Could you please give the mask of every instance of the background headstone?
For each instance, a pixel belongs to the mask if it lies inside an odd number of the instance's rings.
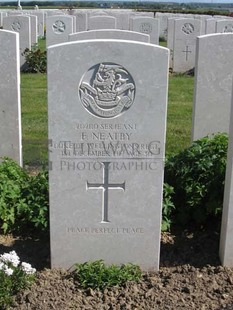
[[[173,72],[184,72],[189,70],[193,68],[195,64],[196,42],[196,37],[200,35],[200,24],[201,24],[200,20],[194,19],[176,19],[174,23],[175,27],[174,35],[173,50]]]
[[[19,34],[15,32],[3,30],[0,30],[0,47],[1,45],[0,54],[0,73],[1,71],[0,80],[0,88],[1,92],[0,107],[0,157],[6,156],[15,160],[18,164],[22,166],[22,157],[21,116],[20,93],[20,79],[19,46]]]
[[[46,45],[47,47],[51,45],[62,43],[68,41],[68,35],[72,33],[73,33],[73,18],[70,16],[55,15],[57,16],[50,16],[46,18]]]
[[[128,40],[144,42],[149,43],[150,38],[149,35],[131,31],[119,30],[113,29],[109,30],[107,29],[105,30],[93,30],[81,32],[74,33],[70,35],[69,36],[69,41],[87,40],[96,39],[113,39]]]
[[[88,41],[71,42],[48,48],[48,95],[50,158],[51,163],[50,178],[50,212],[51,256],[52,266],[69,268],[75,263],[102,259],[108,264],[137,263],[145,270],[157,270],[159,265],[161,218],[163,187],[163,175],[168,77],[168,49],[147,43],[113,40],[92,40]]]
[[[39,37],[44,37],[44,30],[45,26],[44,17],[44,12],[42,11],[33,11],[33,15],[37,16],[37,32]]]
[[[33,15],[29,15],[30,19],[31,31],[31,45],[39,43],[38,42],[38,23],[37,16]]]
[[[216,32],[216,19],[212,18],[210,19],[206,19],[205,22],[205,34],[211,34]]]
[[[231,94],[233,67],[233,34],[211,34],[209,35],[201,36],[197,38],[197,55],[195,68],[195,85],[194,94],[193,115],[192,140],[196,140],[210,134],[229,131],[230,110],[231,102]]]
[[[93,17],[89,17],[88,22],[88,30],[103,29],[116,29],[116,18],[111,16],[91,16]]]
[[[133,31],[142,33],[147,34],[150,36],[150,43],[155,44],[159,44],[159,20],[154,18],[146,17],[138,17],[132,19],[132,26],[131,30]]]
[[[216,33],[233,33],[233,19],[229,19],[225,20],[217,20],[216,23]]]
[[[22,54],[25,50],[26,48],[31,49],[31,26],[30,17],[28,16],[23,16],[19,15],[15,16],[14,15],[10,16],[4,17],[3,24],[3,28],[6,30],[14,31],[19,33],[19,37],[20,41],[19,45],[20,49],[20,67],[24,66],[25,62],[25,58]]]
[[[223,266],[233,268],[233,244],[232,240],[233,234],[233,95],[232,97],[231,108],[231,112],[229,132],[229,137],[228,150],[227,161],[226,174],[225,183],[224,196],[223,209],[221,229],[220,242],[220,258]]]
[[[75,32],[79,32],[86,31],[87,29],[87,15],[86,13],[78,12],[79,13],[75,13],[74,16],[76,16],[76,29],[74,29]]]

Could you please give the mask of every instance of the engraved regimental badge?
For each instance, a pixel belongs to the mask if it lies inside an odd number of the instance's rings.
[[[82,103],[86,110],[92,114],[98,117],[103,118],[112,118],[118,116],[131,107],[133,103],[135,94],[135,84],[132,77],[128,71],[120,65],[112,63],[102,63],[94,66],[89,69],[83,77],[80,83],[79,88],[79,95]]]
[[[185,23],[182,27],[182,32],[188,35],[194,32],[194,25],[190,23]]]
[[[12,30],[17,32],[18,31],[21,29],[21,25],[18,21],[14,21],[11,26]]]

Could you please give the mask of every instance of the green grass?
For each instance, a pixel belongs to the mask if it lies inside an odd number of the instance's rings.
[[[180,76],[170,76],[169,79],[168,107],[167,126],[166,152],[167,155],[177,153],[183,149],[189,146],[191,141],[192,115],[192,103],[193,99],[194,79],[193,77],[185,76]]]
[[[38,40],[38,46],[42,51],[46,50],[46,42],[45,38],[42,38]]]
[[[46,74],[21,74],[21,100],[22,122],[23,151],[24,163],[28,163],[33,164],[40,162],[47,162],[47,126],[48,128],[47,119],[47,87]]]

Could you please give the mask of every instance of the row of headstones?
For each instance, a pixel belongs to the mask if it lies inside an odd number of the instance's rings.
[[[180,18],[180,19],[172,18],[168,20],[168,25],[167,46],[171,52],[169,65],[173,72],[182,73],[194,68],[195,66],[197,37],[202,35],[202,22],[197,19]],[[225,20],[216,20],[212,19],[216,25],[216,29],[212,32],[221,33],[228,33],[233,32],[233,18]],[[208,19],[205,21],[209,21]]]
[[[52,266],[69,268],[73,263],[99,259],[103,259],[108,263],[138,263],[144,270],[158,269],[163,183],[163,168],[165,145],[169,50],[152,44],[123,40],[89,40],[62,44],[48,48],[48,113],[50,153],[50,221]],[[230,112],[230,95],[232,87],[232,64],[233,34],[216,34],[198,37],[198,44],[196,82],[196,92],[194,104],[194,121],[197,115],[199,82],[204,89],[201,96],[208,98],[207,89],[212,91],[214,97],[219,98],[217,115],[209,117],[212,112],[212,99],[205,102],[199,108],[203,117],[203,121],[197,118],[194,127],[207,127],[206,119],[212,118],[212,123],[216,124],[222,113],[224,101],[216,92],[221,88],[229,94],[228,116]],[[0,30],[1,56],[1,92],[2,96],[1,111],[1,156],[7,155],[22,164],[21,132],[19,55],[18,51],[19,37],[18,33]],[[220,250],[222,262],[225,266],[233,266],[233,249],[232,236],[233,222],[232,193],[233,189],[231,184],[233,148],[233,115],[231,120],[226,117],[224,121],[227,127],[231,124],[222,227]],[[216,132],[210,129],[208,133]]]
[[[196,37],[202,34],[202,26],[203,22],[200,20],[192,18],[188,19],[176,19],[174,16],[172,19],[168,19],[168,27],[167,46],[171,52],[170,61],[169,65],[173,72],[184,72],[193,69],[195,63]],[[73,28],[72,27],[72,21],[70,17],[64,16],[60,17],[54,16],[47,19],[47,46],[68,41],[89,39],[92,38],[106,38],[106,34],[102,35],[98,32],[90,33],[83,31],[72,35]],[[149,42],[153,44],[159,44],[159,19],[148,17],[139,17],[130,19],[129,30],[149,35]],[[95,16],[89,18],[89,26],[85,25],[85,29],[89,30],[100,29],[116,29],[116,18],[109,16]],[[221,33],[227,33],[233,30],[233,18],[225,20],[215,20],[213,19],[216,25],[216,32]],[[112,32],[109,32],[109,38],[116,39]],[[130,33],[127,34],[130,38]]]
[[[20,66],[23,67],[25,62],[25,57],[23,54],[26,48],[30,50],[33,45],[38,43],[38,37],[44,37],[44,25],[43,14],[39,13],[33,12],[33,14],[21,15],[11,13],[11,15],[7,16],[3,16],[2,21],[2,28],[5,30],[14,31],[19,33],[19,40],[20,62]]]
[[[32,14],[32,11],[25,12],[29,16],[18,16],[19,13],[12,11],[7,13],[13,15],[3,18],[3,28],[6,29],[16,31],[20,33],[21,67],[25,61],[22,53],[26,47],[30,49],[33,44],[37,42],[37,34],[43,35],[45,23],[46,25],[46,45],[48,46],[69,41],[91,39],[99,39],[108,37],[113,39],[122,38],[122,33],[119,35],[115,29],[131,30],[125,33],[124,39],[133,38],[134,36],[133,32],[137,32],[148,35],[148,42],[155,44],[159,44],[159,33],[161,34],[160,27],[166,32],[167,40],[167,47],[171,50],[169,66],[174,72],[184,72],[194,68],[195,61],[196,41],[196,37],[204,33],[211,33],[210,23],[212,26],[212,32],[228,33],[233,31],[233,19],[231,18],[220,20],[220,17],[212,18],[209,16],[199,16],[175,14],[162,14],[157,13],[157,18],[150,17],[149,12],[144,18],[140,15],[136,15],[129,11],[120,14],[115,12],[110,13],[116,16],[107,16],[108,13],[77,12],[74,10],[69,12],[73,16],[68,16],[65,12],[59,11],[50,11],[46,12],[36,10]],[[104,32],[86,32],[93,29],[112,29],[112,31]],[[97,16],[92,16],[92,14],[97,14]],[[181,16],[186,17],[184,20]],[[43,17],[47,15],[46,19]],[[193,18],[187,18],[188,16]]]
[[[15,31],[20,34],[20,46],[21,68],[26,60],[22,54],[26,48],[30,49],[33,44],[37,43],[37,38],[44,35],[44,28],[46,25],[46,45],[48,46],[69,41],[68,40],[68,36],[74,32],[86,29],[116,29],[116,18],[111,16],[94,16],[87,19],[88,15],[85,13],[71,16],[65,15],[48,16],[45,20],[45,13],[36,11],[32,12],[28,12],[26,16],[22,11],[13,12],[8,12],[9,16],[4,16],[1,12],[3,29]],[[130,28],[134,31],[140,32],[148,34],[151,43],[158,44],[159,42],[159,31],[158,20],[149,17],[139,18],[130,20]],[[126,32],[126,36],[130,36],[130,34]],[[126,17],[130,17],[127,13]],[[110,32],[109,35],[111,37]]]

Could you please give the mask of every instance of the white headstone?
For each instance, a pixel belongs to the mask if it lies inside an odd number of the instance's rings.
[[[216,19],[212,18],[210,19],[206,19],[205,22],[205,34],[211,34],[216,32]]]
[[[57,16],[50,16],[46,18],[46,45],[47,47],[51,45],[67,42],[69,34],[73,33],[73,18],[70,16],[64,16],[61,15]]]
[[[157,11],[155,17],[159,19],[159,27],[160,31],[159,35],[162,37],[167,38],[168,24],[168,17],[170,17],[166,14],[158,12]]]
[[[16,15],[18,16],[11,15],[13,16],[4,17],[3,24],[3,28],[6,30],[14,31],[19,33],[20,42],[19,47],[20,45],[20,63],[21,67],[24,66],[25,62],[25,57],[21,55],[25,50],[26,48],[31,49],[31,25],[30,18],[31,17],[27,16]]]
[[[0,27],[4,26],[3,25],[3,18],[4,16],[2,12],[0,12]]]
[[[44,19],[44,12],[42,11],[33,11],[33,15],[37,16],[37,32],[39,37],[44,37],[44,30],[45,26]]]
[[[168,19],[168,23],[167,40],[167,47],[170,51],[170,56],[169,67],[172,68],[173,68],[173,50],[174,46],[173,48],[174,42],[174,24],[175,18],[173,17],[174,18],[170,18]]]
[[[30,17],[31,27],[31,45],[39,43],[38,42],[38,23],[37,16],[33,15],[27,15]]]
[[[129,14],[127,13],[121,13],[123,14],[118,14],[116,17],[116,28],[120,30],[129,30]]]
[[[0,30],[0,60],[1,58],[0,67],[0,89],[1,93],[0,108],[0,146],[1,144],[0,153],[0,157],[6,156],[15,160],[18,164],[22,166],[22,157],[21,116],[20,93],[20,74],[19,51],[19,34],[15,32],[3,30]]]
[[[75,13],[74,16],[76,16],[76,32],[80,32],[88,30],[87,29],[87,15],[86,13],[78,12],[80,13]]]
[[[175,30],[174,34],[173,55],[173,72],[184,72],[189,70],[193,68],[195,64],[196,42],[196,38],[200,33],[200,24],[201,24],[200,20],[194,19],[175,19]]]
[[[231,112],[230,121],[229,134],[228,153],[227,158],[226,175],[225,180],[224,197],[223,208],[222,219],[220,239],[220,258],[222,265],[228,267],[233,268],[233,244],[232,240],[233,232],[233,97],[232,95],[231,106]]]
[[[161,218],[163,186],[163,173],[167,95],[168,65],[168,49],[150,44],[132,41],[110,40],[92,40],[71,42],[48,48],[48,95],[50,154],[51,169],[50,174],[50,212],[51,256],[52,266],[68,268],[77,263],[102,259],[108,264],[137,263],[145,270],[157,270],[159,266]]]
[[[233,19],[229,19],[225,20],[217,20],[216,23],[216,33],[233,33]]]
[[[231,99],[231,94],[233,67],[233,34],[211,34],[213,35],[200,36],[197,40],[197,54],[195,76],[195,86],[193,112],[193,119],[192,140],[196,140],[213,133],[224,132],[229,132],[229,123]]]
[[[69,36],[69,41],[87,40],[98,39],[113,39],[128,40],[144,42],[149,43],[150,39],[149,35],[131,31],[113,29],[109,30],[108,29],[104,30],[93,30],[81,32],[74,33],[70,35]]]
[[[150,36],[150,43],[155,44],[159,44],[159,20],[154,18],[146,17],[139,17],[137,18],[133,18],[132,21],[132,26],[131,30],[133,31],[142,33],[147,34]]]
[[[103,29],[116,29],[116,18],[111,16],[93,16],[88,19],[88,30]]]

